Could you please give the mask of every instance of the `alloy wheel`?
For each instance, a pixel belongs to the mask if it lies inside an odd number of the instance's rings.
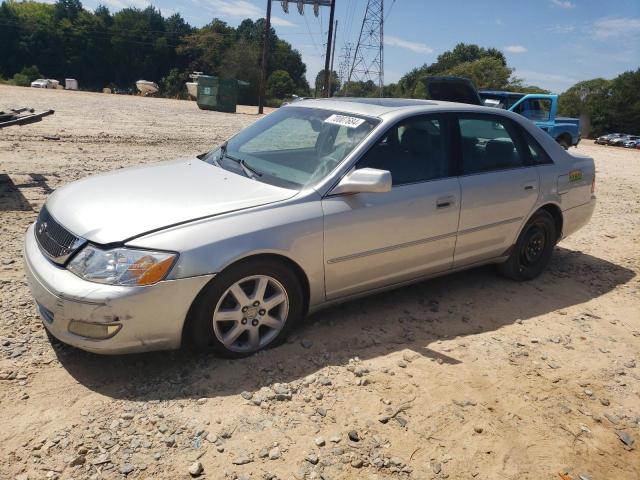
[[[213,315],[213,329],[217,339],[230,351],[241,353],[248,353],[257,351],[263,348],[276,338],[285,325],[289,311],[289,298],[283,285],[274,278],[266,275],[256,275],[244,278],[236,282],[225,291],[216,305]]]

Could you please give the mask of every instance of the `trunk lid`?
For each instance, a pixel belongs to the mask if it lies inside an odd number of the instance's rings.
[[[459,77],[439,76],[427,77],[421,79],[430,98],[434,100],[445,101],[478,105],[482,106],[483,104],[476,87],[472,81],[466,78]]]

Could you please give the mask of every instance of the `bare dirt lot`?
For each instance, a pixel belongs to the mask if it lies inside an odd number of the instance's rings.
[[[536,281],[520,284],[505,280],[488,267],[452,275],[332,308],[308,319],[284,346],[235,362],[181,351],[102,358],[49,341],[31,302],[20,259],[24,233],[51,192],[64,183],[102,171],[200,153],[257,119],[256,115],[201,112],[193,102],[0,86],[0,105],[56,109],[56,114],[35,125],[0,130],[0,478],[190,478],[189,467],[198,460],[205,469],[200,478],[221,479],[557,479],[628,480],[640,478],[640,151],[600,147],[587,140],[577,149],[596,158],[598,207],[590,226],[558,244],[550,268]]]

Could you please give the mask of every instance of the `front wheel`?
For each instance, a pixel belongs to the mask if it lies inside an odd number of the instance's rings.
[[[303,293],[296,275],[287,267],[280,262],[269,260],[246,261],[232,266],[217,276],[202,291],[194,303],[189,326],[191,343],[200,348],[211,348],[221,356],[229,358],[239,358],[247,356],[265,348],[275,346],[283,342],[293,326],[303,313]]]
[[[507,277],[517,281],[524,281],[533,279],[540,275],[550,260],[556,241],[556,229],[553,217],[547,211],[539,211],[527,222],[520,235],[508,260],[499,266],[500,271]]]

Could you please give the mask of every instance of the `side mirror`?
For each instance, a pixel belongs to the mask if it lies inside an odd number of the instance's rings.
[[[347,174],[331,192],[332,195],[362,193],[379,193],[390,192],[392,185],[392,177],[389,171],[370,168],[357,169]]]

